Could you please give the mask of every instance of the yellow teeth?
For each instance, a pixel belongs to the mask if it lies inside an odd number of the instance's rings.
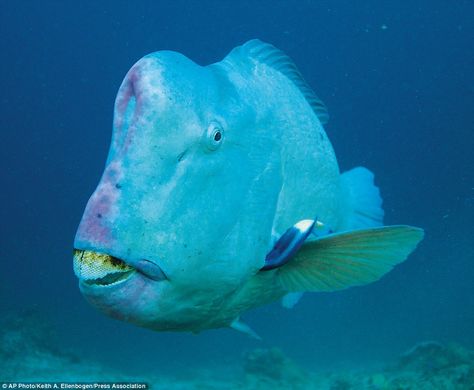
[[[74,261],[74,271],[77,277],[85,280],[102,278],[112,273],[120,273],[132,271],[133,269],[120,259],[106,254],[92,251],[75,249],[73,253]]]

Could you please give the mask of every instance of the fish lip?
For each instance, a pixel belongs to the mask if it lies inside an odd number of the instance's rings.
[[[115,286],[123,283],[127,281],[134,275],[138,273],[149,279],[156,281],[161,281],[168,280],[166,275],[158,264],[149,260],[127,261],[105,252],[100,252],[92,250],[74,248],[73,252],[74,262],[74,271],[79,280],[81,286],[89,288],[93,287],[104,288]],[[98,264],[100,267],[93,267]],[[89,275],[92,272],[93,276]]]
[[[135,270],[132,270],[119,273],[112,273],[102,278],[94,279],[85,279],[80,281],[81,284],[84,285],[101,288],[107,288],[121,284],[125,282],[130,279],[132,275],[137,272]]]
[[[123,279],[120,280],[113,283],[107,284],[94,283],[83,279],[79,279],[79,285],[80,291],[84,294],[88,295],[92,293],[94,294],[99,291],[108,290],[119,289],[126,283],[139,274],[135,270],[129,274]]]

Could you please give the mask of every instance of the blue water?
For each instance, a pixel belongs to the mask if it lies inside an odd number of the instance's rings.
[[[118,367],[126,363],[130,372],[175,371],[191,367],[213,367],[237,362],[244,351],[263,346],[276,346],[305,367],[324,367],[369,363],[390,358],[423,340],[453,341],[474,348],[474,330],[474,64],[474,3],[470,1],[414,0],[409,2],[371,1],[188,1],[125,2],[3,1],[0,6],[1,141],[0,310],[5,315],[33,307],[56,326],[62,345],[85,357]],[[307,294],[291,312],[275,304],[248,313],[243,317],[265,340],[262,344],[230,330],[215,330],[196,335],[151,332],[104,317],[87,304],[80,294],[72,268],[72,241],[86,202],[100,179],[110,139],[113,103],[118,86],[131,65],[146,53],[163,49],[177,50],[202,65],[221,60],[231,48],[255,37],[270,42],[291,56],[315,91],[327,105],[331,117],[327,129],[343,171],[359,164],[371,168],[382,191],[387,224],[406,223],[426,228],[426,238],[410,259],[374,285],[328,294]]]

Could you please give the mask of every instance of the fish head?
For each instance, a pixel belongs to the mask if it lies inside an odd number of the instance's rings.
[[[160,51],[141,58],[128,72],[118,92],[115,104],[112,141],[103,175],[87,205],[75,238],[74,269],[80,281],[81,291],[92,304],[113,317],[158,330],[194,330],[205,327],[205,319],[211,318],[240,287],[243,283],[262,267],[266,253],[271,245],[272,224],[281,182],[277,135],[268,130],[269,113],[256,105],[252,94],[246,96],[245,76],[237,80],[218,64],[202,67],[177,52]]]

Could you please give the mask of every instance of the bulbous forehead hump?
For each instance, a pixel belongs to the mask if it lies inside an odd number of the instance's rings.
[[[207,68],[201,66],[179,53],[171,51],[158,51],[150,54],[142,58],[131,68],[126,77],[133,83],[136,96],[151,97],[156,94],[161,95],[166,95],[168,99],[179,98],[183,99],[187,95],[192,94],[195,98],[207,92],[213,84],[210,73]]]

